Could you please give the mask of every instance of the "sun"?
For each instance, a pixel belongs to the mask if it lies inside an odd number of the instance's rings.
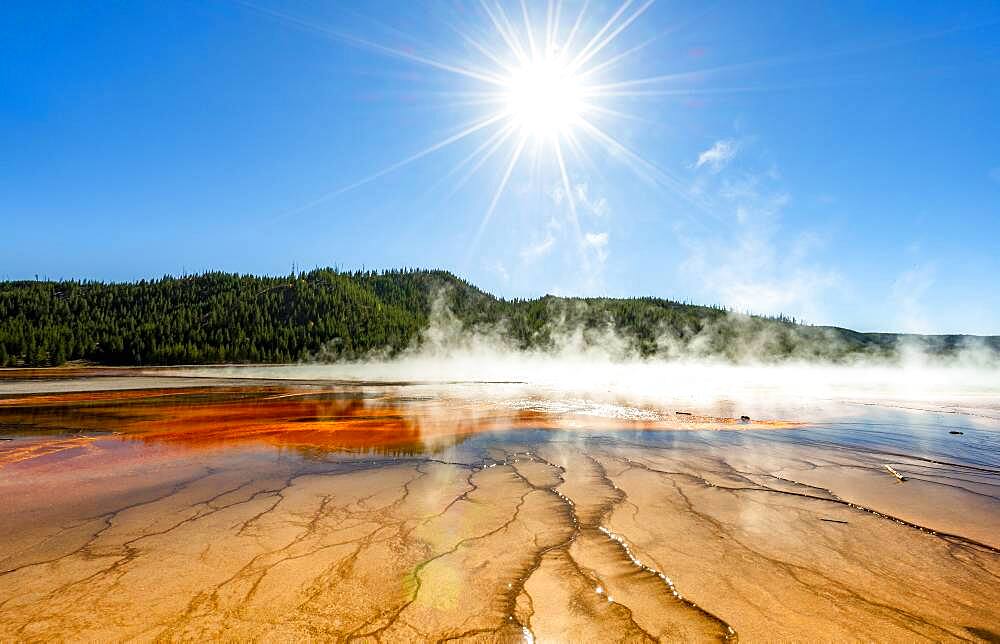
[[[400,160],[282,215],[289,216],[376,180],[453,145],[478,137],[481,142],[446,173],[440,182],[451,181],[451,195],[490,161],[500,158],[498,180],[470,247],[475,247],[522,159],[531,159],[531,181],[541,181],[542,172],[549,178],[553,170],[581,245],[585,245],[577,220],[573,183],[573,165],[593,163],[589,148],[599,149],[628,166],[639,177],[671,189],[686,200],[689,194],[677,180],[604,129],[633,116],[618,109],[616,98],[632,102],[660,95],[672,95],[683,91],[662,86],[691,73],[624,78],[620,76],[657,37],[633,44],[618,39],[648,10],[655,0],[620,0],[620,4],[597,3],[611,14],[604,20],[588,14],[589,1],[583,0],[578,11],[570,12],[564,0],[481,0],[468,25],[449,23],[464,48],[457,56],[427,54],[390,46],[321,28],[321,32],[342,41],[452,75],[460,85],[440,93],[454,100],[447,107],[472,107],[476,116],[455,128],[455,132]],[[269,14],[307,28],[314,26],[282,12],[265,10]]]
[[[532,59],[512,69],[502,91],[508,115],[513,123],[524,135],[539,140],[551,140],[567,133],[583,116],[585,109],[582,80],[569,63],[560,57],[551,54],[543,57]]]

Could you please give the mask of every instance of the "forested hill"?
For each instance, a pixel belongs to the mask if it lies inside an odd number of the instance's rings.
[[[406,270],[349,273],[320,269],[280,278],[218,273],[126,283],[26,281],[0,282],[0,366],[44,366],[78,359],[106,364],[133,365],[259,362],[281,363],[305,360],[336,360],[395,355],[430,341],[441,343],[441,333],[426,334],[429,325],[446,326],[453,339],[481,335],[506,348],[546,351],[593,345],[624,355],[669,359],[684,356],[708,356],[734,360],[815,359],[841,361],[860,355],[891,359],[901,338],[931,353],[947,357],[970,345],[1000,354],[1000,337],[908,336],[857,333],[846,329],[800,325],[789,319],[738,315],[717,307],[694,306],[657,298],[562,298],[547,296],[532,300],[501,300],[444,271]]]

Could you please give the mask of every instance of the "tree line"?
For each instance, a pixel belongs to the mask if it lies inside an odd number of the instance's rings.
[[[390,357],[425,341],[424,332],[442,310],[463,333],[488,333],[515,349],[555,349],[574,336],[583,344],[620,343],[622,352],[644,357],[712,356],[731,360],[804,358],[837,360],[861,353],[884,356],[892,354],[896,336],[889,334],[862,334],[844,329],[800,325],[790,318],[737,315],[720,307],[691,305],[658,298],[564,298],[549,296],[529,300],[496,298],[446,271],[412,269],[344,272],[328,268],[279,276],[256,276],[218,272],[124,283],[88,281],[0,281],[0,366],[51,366],[79,360],[111,365],[246,363],[286,363],[313,359],[346,360],[375,355]]]

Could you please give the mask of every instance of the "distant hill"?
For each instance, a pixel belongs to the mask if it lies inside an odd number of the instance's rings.
[[[507,349],[553,351],[590,346],[602,348],[615,355],[651,358],[710,357],[733,361],[802,359],[841,362],[860,356],[889,360],[897,356],[902,342],[945,359],[969,348],[1000,354],[1000,337],[932,336],[862,333],[841,328],[803,325],[784,317],[738,315],[719,307],[690,305],[658,298],[567,298],[548,296],[530,300],[500,300],[446,271],[406,270],[349,273],[320,269],[280,278],[218,273],[126,283],[25,281],[0,282],[0,366],[54,366],[72,360],[121,365],[191,364],[357,359],[371,356],[390,357],[422,345],[459,346],[473,337]]]

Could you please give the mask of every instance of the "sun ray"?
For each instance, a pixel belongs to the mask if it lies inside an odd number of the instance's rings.
[[[636,115],[587,102],[586,106],[588,113],[595,113],[630,121],[651,125],[656,125],[656,121],[640,117]]]
[[[668,189],[674,194],[713,218],[718,219],[718,215],[711,210],[708,205],[690,194],[685,185],[659,166],[647,160],[588,121],[582,121],[581,128],[625,158],[633,165],[633,171],[653,184]],[[636,164],[646,172],[635,169]]]
[[[469,250],[470,255],[478,245],[483,233],[491,218],[504,191],[512,173],[515,168],[528,139],[527,135],[522,135],[517,143],[500,181],[500,182],[482,219]]]
[[[547,52],[551,51],[555,46],[558,36],[558,30],[561,8],[561,0],[548,0],[547,6],[546,25],[546,41],[545,46]]]
[[[674,33],[681,29],[682,25],[688,25],[699,19],[709,12],[708,8],[694,17],[665,29],[645,40],[603,62],[591,66],[579,72],[583,78],[595,75],[608,69],[613,67],[623,60],[645,49],[660,39],[669,34]]]
[[[459,170],[481,154],[480,158],[454,183],[448,194],[449,198],[458,192],[465,184],[503,145],[515,131],[515,125],[508,123],[496,131],[471,154],[460,162],[447,176],[453,176]]]
[[[826,84],[798,84],[800,85],[727,87],[705,88],[694,88],[650,90],[614,91],[604,91],[599,93],[600,97],[612,98],[617,97],[655,97],[688,96],[729,94],[782,91],[796,89],[826,87]]]
[[[583,145],[579,141],[575,132],[569,132],[566,137],[566,142],[568,147],[573,153],[574,157],[578,163],[584,167],[588,173],[595,175],[602,180],[604,177],[604,173],[594,161]]]
[[[580,61],[614,24],[635,0],[625,0],[622,4],[585,46],[579,51],[570,64],[571,69],[579,67]]]
[[[774,58],[722,65],[683,72],[678,72],[616,82],[593,86],[594,90],[605,91],[611,91],[619,89],[655,84],[688,80],[700,80],[709,75],[761,67],[794,60],[794,57],[774,57]]]
[[[577,237],[578,244],[584,239],[580,228],[575,201],[570,180],[563,157],[561,146],[558,140],[554,142],[555,153],[562,180],[563,186],[569,206],[570,219]]]
[[[582,147],[579,142],[575,132],[569,132],[566,137],[566,141],[570,150],[572,151],[576,160],[584,163],[589,166],[593,166],[593,161]]]
[[[508,141],[515,131],[513,127],[507,127],[501,130],[502,136],[497,140],[493,144],[481,157],[478,161],[463,174],[455,184],[449,194],[449,198],[456,193],[474,176],[485,163],[489,161],[502,146]]]
[[[507,18],[502,6],[496,4],[496,14],[490,10],[485,0],[481,0],[482,5],[498,33],[505,42],[518,61],[523,63],[529,59]]]
[[[467,127],[459,132],[440,141],[412,155],[390,165],[383,169],[352,183],[325,194],[303,205],[280,214],[274,219],[279,220],[308,210],[324,202],[374,181],[384,176],[461,140],[505,118],[506,114],[502,112],[498,112]]]
[[[655,0],[648,0],[637,10],[611,33],[585,55],[581,54],[583,58],[574,64],[574,68],[578,69],[584,65],[609,44],[649,8]]]
[[[504,104],[504,100],[502,96],[484,96],[479,98],[470,98],[462,100],[458,100],[442,101],[435,106],[439,107],[455,108],[462,107],[500,106]]]
[[[423,56],[407,52],[369,41],[351,37],[356,44],[374,49],[378,51],[410,61],[415,62],[494,85],[502,86],[504,82],[502,77],[472,69],[457,66],[442,62]]]
[[[637,165],[647,172],[648,176],[658,181],[665,186],[671,186],[675,185],[675,180],[657,166],[612,137],[589,121],[584,120],[580,122],[582,129],[614,151],[622,155],[632,163]]]
[[[585,69],[580,70],[579,75],[582,79],[593,76],[613,67],[623,60],[635,54],[649,46],[658,39],[661,35],[656,35],[624,51],[601,63],[589,67]]]
[[[482,43],[454,26],[452,28],[462,39],[499,68],[505,72],[509,72],[510,66],[501,59],[499,55]]]
[[[498,2],[495,5],[497,11],[500,19],[503,23],[507,31],[512,37],[518,48],[522,53],[525,60],[530,60],[529,52],[525,50],[524,46],[521,42],[519,31],[514,25],[503,6],[504,5]]]
[[[584,0],[576,19],[566,39],[561,48],[560,54],[564,58],[566,54],[571,48],[575,38],[582,24],[584,17],[589,6],[589,0]]]
[[[472,69],[446,63],[424,56],[418,55],[337,31],[300,18],[291,14],[260,6],[245,0],[231,0],[234,2],[255,11],[288,23],[320,34],[333,39],[360,47],[374,50],[385,54],[426,65],[440,70],[449,72],[494,85],[503,85],[503,79],[497,76]]]
[[[509,180],[514,168],[515,168],[528,139],[528,136],[522,136],[518,142],[516,147],[512,155],[497,189],[484,216],[481,228],[485,226],[491,218]]]
[[[521,0],[520,3],[526,32],[532,59],[537,59],[538,53],[529,14],[525,0]]]

